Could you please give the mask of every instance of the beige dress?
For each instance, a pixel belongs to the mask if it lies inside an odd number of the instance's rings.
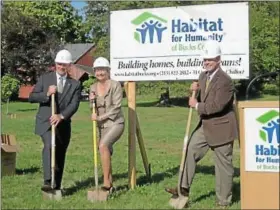
[[[112,155],[113,151],[113,147],[114,143],[118,141],[123,133],[125,127],[124,122],[124,118],[121,107],[122,98],[123,92],[121,86],[119,82],[113,80],[109,80],[108,87],[103,96],[98,95],[97,88],[97,83],[93,84],[90,89],[96,94],[96,98],[97,114],[100,119],[97,123],[98,123],[99,137],[99,144],[107,145]],[[92,103],[91,106],[92,108]]]

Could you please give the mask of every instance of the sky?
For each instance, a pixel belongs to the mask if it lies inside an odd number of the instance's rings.
[[[83,15],[80,10],[85,6],[86,6],[87,3],[84,1],[71,1],[72,6],[79,10],[79,14]]]
[[[86,4],[86,2],[84,1],[71,1],[72,6],[78,9],[82,9]]]
[[[82,9],[86,4],[86,2],[84,1],[71,1],[72,6],[78,9]]]

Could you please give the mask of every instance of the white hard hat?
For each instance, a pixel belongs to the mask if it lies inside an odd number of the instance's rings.
[[[218,43],[219,42],[213,41],[207,41],[204,46],[203,51],[202,57],[205,59],[215,58],[219,56],[221,56],[221,49]]]
[[[63,49],[64,50],[60,50],[57,54],[55,60],[56,63],[71,63],[72,61],[72,57],[71,53],[67,50]]]
[[[103,57],[99,57],[94,61],[93,66],[94,69],[100,67],[110,68],[110,64],[108,60],[105,58]]]

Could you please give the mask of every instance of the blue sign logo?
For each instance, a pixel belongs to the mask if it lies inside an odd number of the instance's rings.
[[[152,44],[156,42],[161,43],[162,42],[162,38],[163,32],[168,28],[165,26],[167,22],[168,21],[164,19],[153,14],[148,12],[144,12],[136,18],[135,19],[131,21],[131,23],[137,26],[136,30],[134,33],[134,39],[138,42],[143,44],[148,43]]]
[[[279,112],[275,111],[276,110],[271,110],[262,115],[255,120],[261,124],[261,128],[259,131],[259,136],[262,141],[270,145],[266,146],[262,144],[257,144],[255,150],[256,148],[256,155],[269,156],[279,156],[280,154],[280,149],[279,145],[280,143],[279,124],[280,120],[279,117]],[[276,144],[278,145],[276,147],[275,143]]]
[[[262,124],[262,128],[259,132],[259,135],[261,139],[265,142],[270,143],[270,144],[273,143],[273,138],[278,144],[280,143],[279,126],[280,125],[279,122],[280,121],[279,116],[279,112],[275,111],[276,110],[272,110],[262,115],[258,118],[257,119],[258,122]]]

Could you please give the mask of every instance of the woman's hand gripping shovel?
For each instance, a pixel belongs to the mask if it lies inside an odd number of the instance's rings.
[[[98,157],[97,150],[98,146],[97,139],[97,129],[96,122],[97,121],[93,120],[93,145],[94,163],[94,170],[95,184],[95,188],[90,189],[88,192],[88,200],[92,202],[102,201],[106,201],[108,199],[109,193],[99,189],[98,184],[98,166],[97,155]],[[93,100],[92,109],[92,113],[95,114],[96,114],[96,99]]]
[[[176,209],[181,209],[185,207],[187,203],[189,198],[188,195],[183,195],[181,191],[182,176],[185,162],[187,154],[187,150],[189,138],[189,134],[191,122],[192,114],[192,107],[190,107],[189,112],[187,124],[186,131],[184,139],[183,150],[180,167],[178,183],[177,189],[178,191],[178,196],[173,195],[169,201],[170,206]],[[196,93],[194,90],[191,97],[194,98]]]

